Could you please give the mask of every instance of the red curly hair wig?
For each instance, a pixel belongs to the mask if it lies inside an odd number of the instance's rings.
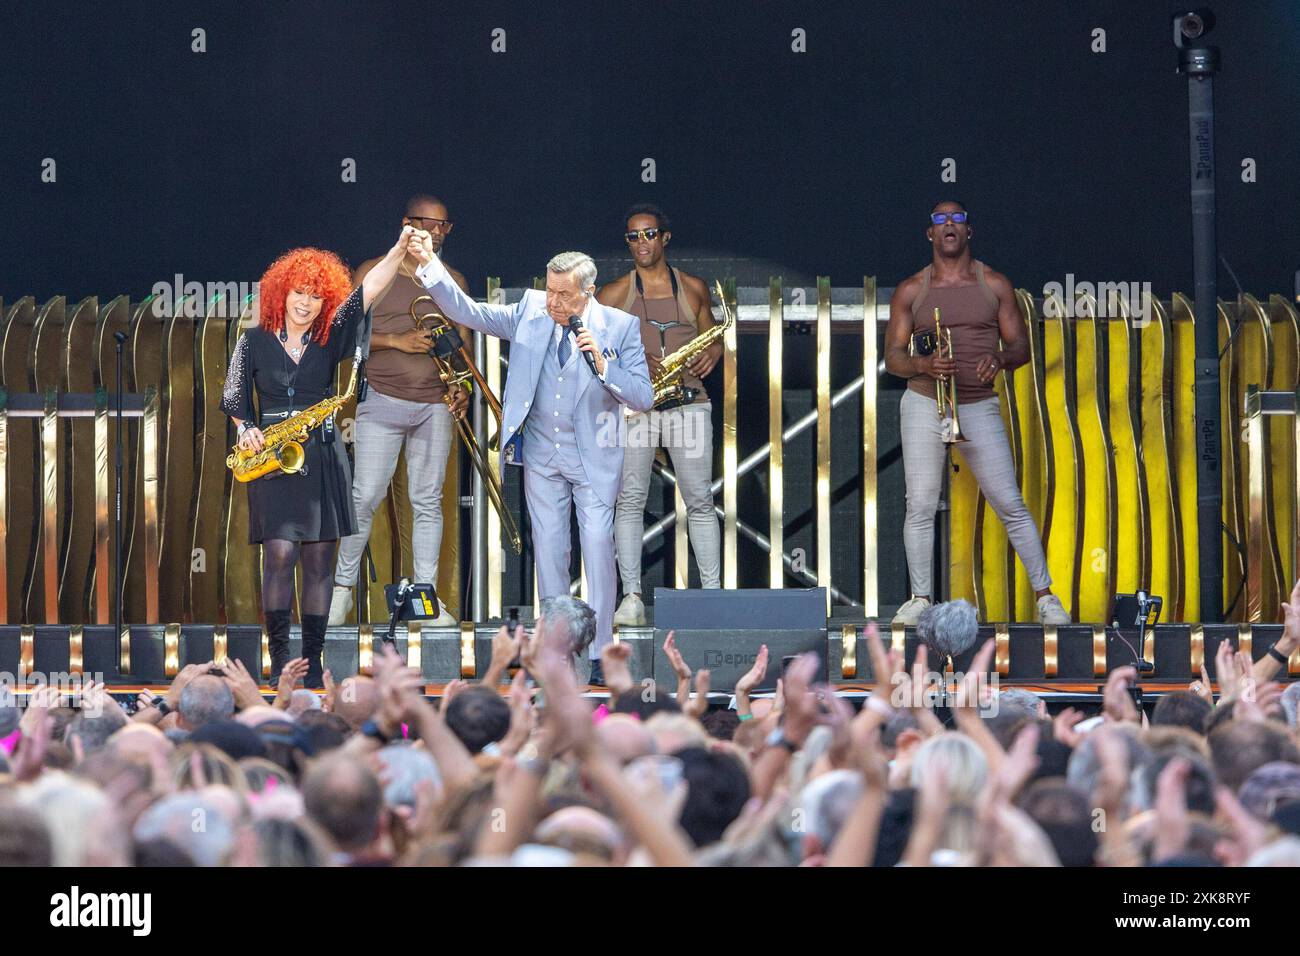
[[[337,309],[351,292],[353,285],[350,272],[339,256],[325,250],[306,247],[290,250],[272,263],[260,280],[259,293],[260,326],[277,336],[285,327],[286,296],[293,291],[306,291],[323,298],[322,307],[310,330],[311,338],[322,346],[328,341],[331,324]]]

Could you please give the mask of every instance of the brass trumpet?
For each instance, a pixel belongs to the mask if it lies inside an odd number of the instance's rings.
[[[500,404],[472,359],[466,345],[453,325],[439,312],[431,295],[421,295],[410,304],[409,312],[416,330],[429,330],[433,336],[433,347],[428,351],[438,367],[440,377],[449,389],[460,388],[472,394],[477,384],[496,421],[497,434],[489,443],[488,455],[484,454],[469,424],[461,417],[453,416],[460,438],[468,453],[474,468],[482,479],[491,503],[500,516],[502,527],[514,553],[522,553],[522,539],[516,523],[504,502],[497,452],[502,423],[502,413]],[[417,315],[417,307],[426,302],[432,310]]]
[[[960,428],[956,379],[954,375],[939,377],[936,381],[936,401],[939,415],[943,419],[950,419],[951,423],[944,436],[944,441],[953,444],[967,441]],[[937,306],[934,310],[935,328],[935,355],[945,358],[954,358],[951,329],[942,329],[940,323],[940,310]]]

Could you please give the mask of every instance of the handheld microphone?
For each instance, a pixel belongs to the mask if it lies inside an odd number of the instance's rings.
[[[568,330],[576,335],[582,330],[583,324],[580,317],[575,315],[570,317],[567,324]],[[582,350],[581,353],[594,376],[599,377],[593,354],[589,351]]]
[[[394,599],[394,603],[399,606],[404,604],[411,590],[411,580],[407,577],[402,577],[399,582],[398,586]]]

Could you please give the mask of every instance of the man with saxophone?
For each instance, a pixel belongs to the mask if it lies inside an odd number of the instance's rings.
[[[414,276],[419,264],[409,251],[392,283],[374,306],[371,351],[366,367],[369,390],[365,400],[358,403],[355,424],[353,499],[357,520],[357,533],[343,538],[339,550],[328,624],[342,625],[353,605],[352,588],[357,584],[362,557],[370,535],[374,513],[385,497],[400,454],[405,446],[408,492],[413,514],[412,544],[415,581],[436,585],[443,524],[442,507],[443,486],[453,440],[453,415],[463,416],[469,399],[463,387],[448,391],[429,352],[433,345],[432,331],[416,328],[411,315],[411,304],[426,291]],[[418,194],[408,202],[402,224],[428,233],[434,252],[439,252],[453,225],[445,205],[435,197]],[[358,285],[379,260],[373,258],[357,268],[354,280]],[[433,626],[453,626],[456,619],[442,606]],[[447,269],[461,289],[468,288],[462,273]]]
[[[645,507],[657,447],[668,450],[688,514],[688,535],[704,588],[720,588],[720,533],[711,486],[713,460],[711,403],[702,383],[722,356],[723,343],[716,340],[691,358],[683,375],[684,401],[672,407],[660,407],[628,417],[627,440],[615,520],[615,539],[624,596],[613,621],[620,625],[645,625],[646,619],[641,580]],[[652,381],[667,357],[686,347],[715,324],[705,281],[668,265],[664,251],[672,236],[667,216],[653,204],[631,206],[624,218],[625,236],[635,269],[599,289],[596,300],[637,316]]]
[[[624,454],[620,431],[624,406],[643,412],[652,406],[653,397],[636,317],[594,302],[596,265],[589,255],[563,251],[547,262],[546,291],[528,290],[514,305],[480,304],[463,292],[434,254],[430,236],[416,232],[409,242],[412,253],[422,264],[415,274],[444,313],[463,326],[510,341],[510,367],[502,403],[501,462],[522,463],[540,599],[569,595],[572,517],[575,505],[591,605],[596,614],[596,639],[588,649],[594,683],[599,683],[600,650],[612,641],[612,621],[616,591],[613,520]]]
[[[933,207],[926,235],[933,247],[932,263],[900,283],[891,298],[885,350],[886,370],[909,381],[899,409],[906,489],[904,540],[912,593],[892,621],[913,627],[933,599],[932,574],[935,517],[950,445],[959,449],[984,495],[1003,524],[1035,590],[1040,624],[1068,624],[1072,620],[1051,590],[1051,580],[1038,528],[1017,486],[1014,465],[993,383],[1000,370],[1017,368],[1030,360],[1029,340],[1009,279],[971,257],[968,213],[959,202],[944,201]],[[913,337],[929,335],[931,347],[912,349]],[[957,398],[952,407],[940,408],[939,395]]]

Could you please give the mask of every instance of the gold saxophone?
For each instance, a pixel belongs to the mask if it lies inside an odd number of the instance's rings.
[[[305,460],[303,445],[312,430],[318,427],[343,406],[355,392],[359,364],[355,361],[346,391],[341,395],[329,397],[286,419],[263,430],[264,446],[260,452],[252,452],[235,446],[225,462],[238,482],[249,482],[277,470],[290,474],[301,471]]]
[[[724,322],[720,325],[715,325],[663,359],[659,371],[652,376],[651,382],[654,395],[653,408],[662,411],[692,402],[697,390],[686,386],[682,381],[683,373],[694,358],[724,336],[736,319],[728,307],[721,283],[717,281],[716,287],[724,314]]]

